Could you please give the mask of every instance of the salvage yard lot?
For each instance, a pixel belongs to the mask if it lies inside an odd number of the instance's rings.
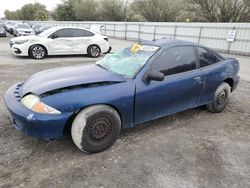
[[[233,94],[226,110],[219,114],[212,114],[202,107],[197,108],[146,123],[137,128],[124,131],[113,147],[99,154],[89,155],[81,152],[73,143],[69,134],[60,140],[46,141],[30,138],[15,130],[11,125],[4,105],[3,96],[9,86],[39,71],[51,68],[89,63],[93,63],[97,60],[86,56],[62,56],[51,57],[41,60],[14,57],[11,53],[8,46],[9,38],[0,38],[0,148],[0,187],[125,187],[243,187],[250,187],[250,57],[235,56],[241,63],[240,75],[241,79],[239,86]],[[127,46],[132,42],[114,39],[110,39],[111,46],[115,50]]]

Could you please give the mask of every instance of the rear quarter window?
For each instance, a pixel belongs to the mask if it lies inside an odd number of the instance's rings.
[[[197,48],[198,52],[199,58],[200,67],[205,67],[219,62],[222,60],[218,57],[217,56],[217,55],[210,51],[209,51],[206,49],[199,47]]]
[[[73,33],[73,36],[76,37],[88,37],[93,36],[95,35],[91,32],[86,30],[80,29],[72,29]]]

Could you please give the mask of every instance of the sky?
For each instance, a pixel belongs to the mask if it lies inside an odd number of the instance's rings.
[[[24,5],[29,3],[33,3],[38,2],[45,5],[47,8],[47,10],[51,10],[55,8],[57,4],[59,4],[63,1],[61,0],[3,0],[3,2],[1,2],[0,11],[0,18],[3,17],[4,17],[4,11],[7,9],[13,11],[19,9]]]

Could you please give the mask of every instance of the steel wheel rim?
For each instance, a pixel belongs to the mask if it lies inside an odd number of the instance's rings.
[[[100,52],[99,47],[95,46],[92,46],[90,50],[92,56],[95,57],[99,56]]]
[[[112,132],[112,124],[109,118],[102,116],[104,117],[100,117],[96,118],[92,121],[91,121],[90,125],[89,125],[87,130],[89,139],[92,143],[101,144],[107,141]]]
[[[226,102],[227,96],[227,94],[225,90],[224,90],[220,92],[218,96],[216,101],[218,105],[222,105]]]
[[[37,46],[33,48],[32,49],[32,53],[33,57],[38,58],[36,59],[40,59],[44,57],[45,53],[44,49],[42,47],[38,46]]]

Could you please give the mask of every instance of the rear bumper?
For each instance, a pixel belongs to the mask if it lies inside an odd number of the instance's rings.
[[[12,86],[6,91],[4,98],[6,106],[10,115],[10,117],[15,128],[20,131],[29,136],[38,138],[43,139],[55,139],[59,138],[63,136],[65,127],[69,118],[71,117],[72,113],[69,112],[60,114],[59,115],[41,114],[33,112],[27,108],[20,102],[20,97],[18,96],[18,92],[20,85],[16,84]]]

